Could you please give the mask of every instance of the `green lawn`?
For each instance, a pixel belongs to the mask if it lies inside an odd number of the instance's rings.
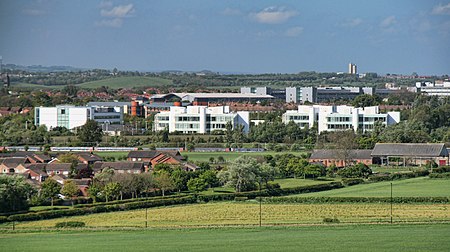
[[[431,179],[427,177],[421,177],[417,178],[393,181],[393,197],[419,197],[423,196],[436,197],[450,197],[450,180],[440,179]],[[295,195],[290,196],[318,197],[322,196],[333,197],[390,197],[390,181],[384,181],[386,182],[381,182],[357,185],[328,191]]]
[[[306,186],[320,184],[324,184],[334,182],[332,181],[325,181],[308,179],[294,178],[289,178],[285,179],[275,179],[275,181],[274,182],[279,184],[281,188],[289,188],[302,186]],[[337,178],[336,180],[333,181],[337,181]]]
[[[262,251],[396,251],[450,251],[450,240],[447,236],[450,232],[450,224],[436,224],[434,225],[371,225],[337,226],[286,227],[192,229],[156,229],[144,230],[88,231],[90,230],[26,233],[0,233],[0,251],[144,251]]]

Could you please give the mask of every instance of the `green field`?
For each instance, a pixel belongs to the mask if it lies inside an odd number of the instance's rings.
[[[275,179],[274,182],[279,184],[281,188],[290,188],[302,186],[307,186],[319,184],[325,184],[333,182],[333,181],[329,181],[317,180],[308,179],[294,178],[288,178],[284,179]],[[335,179],[334,181],[340,181],[341,180]]]
[[[450,240],[447,236],[450,232],[450,224],[436,224],[434,225],[361,225],[339,226],[285,227],[190,229],[170,229],[95,231],[84,230],[28,233],[0,233],[0,251],[144,251],[299,251],[422,251],[450,251]]]
[[[88,82],[83,83],[74,85],[83,88],[97,88],[103,86],[115,89],[122,88],[145,87],[154,87],[169,86],[174,83],[170,80],[157,77],[133,76],[125,76],[123,77],[113,77],[101,80]],[[43,85],[27,83],[13,83],[11,87],[22,87],[26,88],[47,89],[59,89],[64,87],[66,85]]]
[[[82,83],[77,85],[78,87],[85,88],[95,88],[103,86],[116,89],[121,88],[143,87],[147,87],[166,86],[173,85],[171,80],[155,77],[130,76],[128,77],[118,77],[95,81]]]
[[[393,187],[393,197],[450,197],[450,180],[440,179],[431,179],[427,177],[421,177],[409,179],[392,181]],[[290,196],[318,197],[324,196],[329,197],[390,197],[390,181],[384,181],[386,182],[381,182],[357,185],[333,190],[313,193],[294,195]]]

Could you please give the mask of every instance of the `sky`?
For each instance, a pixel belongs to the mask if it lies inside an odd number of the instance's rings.
[[[306,0],[302,1],[188,0],[121,0],[105,1],[81,0],[72,1],[56,0],[0,0],[0,52],[4,64],[35,65],[53,66],[60,65],[87,68],[96,68],[141,71],[159,71],[172,70],[193,71],[208,70],[225,73],[295,73],[305,71],[330,72],[347,72],[349,62],[357,64],[359,73],[367,72],[404,74],[435,75],[450,74],[450,0]]]

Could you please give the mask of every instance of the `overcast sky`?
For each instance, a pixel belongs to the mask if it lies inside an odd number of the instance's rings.
[[[410,74],[416,71],[419,75],[434,74],[450,74],[450,0],[416,0],[347,0],[273,1],[167,0],[94,1],[90,0],[65,1],[60,0],[0,0],[0,53],[4,62],[25,65],[68,65],[77,67],[148,71],[175,70],[196,71],[204,69],[221,72],[262,73],[293,73],[303,71],[334,72],[347,71],[348,62],[357,63],[359,72],[366,72]]]

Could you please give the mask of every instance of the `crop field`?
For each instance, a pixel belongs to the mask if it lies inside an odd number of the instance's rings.
[[[118,230],[94,231],[84,230],[26,233],[0,233],[0,251],[145,251],[283,251],[422,251],[450,251],[450,240],[447,236],[450,232],[450,224],[436,224],[434,225],[364,225],[330,226],[284,227],[241,228],[197,229],[160,229]]]
[[[278,204],[262,203],[262,225],[298,225],[323,224],[323,218],[336,218],[342,223],[386,223],[390,221],[390,204],[384,203],[358,203],[352,204],[348,203],[330,204],[304,204],[286,203]],[[222,202],[153,208],[149,208],[147,214],[149,227],[161,227],[165,228],[188,227],[229,226],[244,226],[259,225],[259,203],[255,201],[245,202]],[[146,212],[144,208],[139,210],[104,213],[28,222],[15,223],[17,229],[28,229],[53,228],[56,223],[63,221],[80,221],[85,222],[87,227],[97,228],[116,227],[131,227],[136,228],[145,226],[145,220]],[[394,223],[415,222],[429,222],[450,221],[450,204],[393,204],[393,219]],[[0,225],[1,228],[7,228],[12,224],[10,223]]]
[[[431,179],[427,177],[421,177],[409,179],[392,181],[393,187],[393,197],[450,197],[450,180],[442,179]],[[290,196],[319,197],[384,197],[390,197],[390,181],[386,181],[384,182],[380,182],[368,184],[364,184],[327,191],[313,193],[294,195]]]

